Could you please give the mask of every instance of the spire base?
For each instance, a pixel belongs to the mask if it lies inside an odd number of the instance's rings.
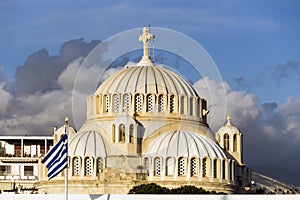
[[[142,58],[137,65],[138,66],[155,66],[153,62],[150,58],[149,56],[143,56]]]

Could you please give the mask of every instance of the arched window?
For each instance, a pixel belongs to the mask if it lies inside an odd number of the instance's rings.
[[[226,167],[225,164],[226,166],[226,162],[224,159],[222,162],[222,179],[226,179]]]
[[[164,96],[163,95],[159,95],[158,100],[158,112],[163,112],[164,110],[164,105],[165,107],[164,102]]]
[[[125,141],[125,125],[124,124],[120,124],[119,127],[119,141],[120,143],[124,143]]]
[[[114,112],[118,112],[119,111],[120,103],[119,95],[115,94],[113,99],[114,103]]]
[[[112,142],[115,143],[115,136],[116,132],[115,128],[115,124],[113,124],[112,127]]]
[[[147,112],[150,112],[154,110],[154,99],[153,95],[149,94],[148,96],[147,94]]]
[[[157,176],[161,175],[161,162],[160,158],[155,158],[154,161],[155,166],[154,175]]]
[[[232,169],[231,176],[231,180],[234,181],[235,181],[235,172],[236,168],[235,170],[236,166],[235,168],[235,162],[232,161],[232,167],[231,171]]]
[[[217,172],[218,168],[217,163],[218,162],[217,159],[214,159],[213,164],[213,178],[217,178]]]
[[[202,161],[202,177],[207,177],[207,167],[208,163],[207,162],[207,158],[203,158]]]
[[[136,94],[135,97],[135,112],[138,112],[142,110],[143,102],[142,95],[140,94]]]
[[[81,160],[77,157],[74,157],[73,160],[73,168],[72,172],[73,170],[73,175],[80,175],[81,166],[80,161]]]
[[[98,95],[96,95],[96,114],[99,114],[100,112],[100,96]]]
[[[92,158],[86,157],[84,162],[85,164],[85,175],[92,175],[92,169],[93,163],[92,162]]]
[[[94,102],[94,98],[92,95],[90,98],[90,114],[93,115],[94,113],[94,104],[95,106]]]
[[[169,102],[170,109],[170,113],[173,113],[175,110],[175,104],[174,99],[174,95],[171,95],[170,98],[170,104]]]
[[[124,111],[129,111],[130,109],[130,95],[129,94],[125,94],[124,96],[123,103],[123,107]]]
[[[237,134],[234,134],[233,139],[233,151],[236,152],[237,150]]]
[[[190,112],[191,117],[194,113],[193,112],[194,105],[193,107],[193,99],[191,96],[190,100],[190,104],[189,102],[190,106],[189,104]]]
[[[190,164],[190,174],[191,178],[192,176],[196,176],[197,174],[197,162],[196,158],[192,158]]]
[[[181,176],[185,175],[185,161],[183,157],[180,157],[178,160],[178,176]]]
[[[224,149],[227,151],[229,151],[229,135],[226,133],[224,136]]]
[[[147,157],[145,158],[144,159],[144,169],[146,170],[147,176],[149,176],[150,162],[149,158]]]
[[[134,143],[134,125],[132,124],[130,124],[129,129],[129,143]]]
[[[109,98],[107,94],[106,95],[105,93],[103,102],[104,106],[104,112],[108,112],[109,108]]]
[[[200,98],[197,97],[196,100],[196,105],[195,109],[194,109],[196,113],[196,117],[199,117],[200,113],[200,109],[201,105],[200,107],[201,102],[200,104]]]
[[[103,170],[104,166],[104,163],[103,158],[99,157],[98,159],[97,157],[97,166],[96,164],[97,168],[97,173],[99,173]]]
[[[168,176],[173,175],[174,171],[174,159],[172,158],[167,158],[166,163],[166,175]]]
[[[180,101],[180,114],[184,114],[184,109],[185,111],[184,106],[184,96],[181,96]]]
[[[145,157],[147,158],[144,158],[144,167],[148,172],[149,170],[150,163],[149,158]]]

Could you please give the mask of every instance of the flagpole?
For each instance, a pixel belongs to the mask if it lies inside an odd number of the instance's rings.
[[[67,147],[66,151],[67,157],[67,165],[65,169],[65,200],[68,200],[68,167],[69,163],[68,152],[68,138],[67,140]],[[65,134],[69,133],[68,132],[68,129],[69,121],[68,117],[66,117],[65,122]]]
[[[65,199],[68,200],[68,165],[65,170]]]

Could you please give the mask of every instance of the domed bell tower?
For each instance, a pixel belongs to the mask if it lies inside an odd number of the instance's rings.
[[[69,135],[76,133],[76,130],[72,128],[69,124],[69,119],[66,115],[65,122],[65,124],[59,128],[58,129],[55,125],[53,128],[54,133],[53,134],[53,145],[54,145],[60,140],[63,135],[63,134],[67,133]]]
[[[242,132],[241,134],[237,127],[233,126],[231,123],[231,118],[228,114],[227,119],[227,124],[219,129],[216,134],[216,139],[218,143],[222,148],[233,156],[238,162],[238,163],[242,165],[243,163],[243,155],[242,157],[243,149],[243,145]]]

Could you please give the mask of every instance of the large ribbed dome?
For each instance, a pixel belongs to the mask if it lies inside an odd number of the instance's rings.
[[[95,94],[108,93],[134,93],[138,92],[142,93],[169,94],[188,96],[198,96],[198,95],[191,85],[183,78],[170,70],[165,68],[161,66],[152,66],[139,66],[129,67],[125,68],[112,76],[102,83],[97,90]]]
[[[187,157],[191,157],[195,156],[200,158],[203,157],[217,158],[222,159],[227,158],[225,154],[219,146],[214,142],[208,138],[204,137],[197,133],[190,131],[176,130],[178,131],[169,131],[164,133],[160,136],[154,141],[150,145],[146,151],[145,155],[154,157],[158,156],[167,157],[171,156],[176,157],[183,156]]]
[[[106,146],[107,146],[102,136],[99,132],[92,130],[88,131],[80,132],[70,137],[69,148],[69,154],[72,155],[80,156],[84,157],[85,156],[102,157],[106,157],[107,153]]]

